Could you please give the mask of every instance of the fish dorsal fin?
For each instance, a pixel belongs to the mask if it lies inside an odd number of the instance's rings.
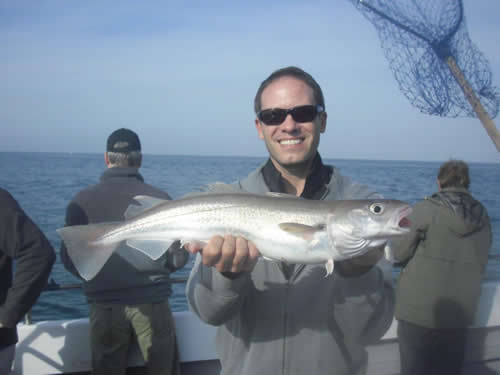
[[[137,216],[140,214],[166,202],[167,200],[149,196],[142,195],[138,195],[133,198],[139,205],[133,203],[129,206],[125,212],[124,216],[127,220]]]
[[[316,232],[324,230],[325,226],[323,225],[312,226],[298,223],[280,223],[279,226],[282,230],[292,235],[294,235],[308,241],[312,240]]]

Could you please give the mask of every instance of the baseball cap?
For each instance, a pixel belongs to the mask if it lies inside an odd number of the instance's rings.
[[[123,128],[116,130],[108,137],[107,142],[107,151],[109,152],[128,153],[134,151],[141,151],[141,146],[139,138],[137,134],[131,130]]]

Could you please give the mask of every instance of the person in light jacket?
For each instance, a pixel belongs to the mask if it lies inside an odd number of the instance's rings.
[[[378,340],[387,330],[393,319],[394,298],[389,269],[381,267],[381,249],[376,249],[358,258],[335,263],[333,274],[325,278],[324,265],[303,265],[269,261],[259,257],[259,252],[253,243],[243,238],[228,236],[214,236],[202,249],[200,244],[188,244],[187,249],[198,254],[187,284],[187,298],[191,310],[206,323],[217,326],[216,348],[221,362],[222,375],[288,375],[311,374],[352,375],[365,373],[366,356],[365,346]],[[273,72],[261,85],[255,97],[256,128],[259,136],[266,144],[269,154],[268,162],[234,185],[243,191],[261,194],[272,192],[288,193],[308,199],[329,200],[372,198],[381,197],[376,192],[341,175],[336,168],[324,164],[318,152],[320,134],[325,131],[327,116],[321,88],[310,74],[296,67],[288,67]]]

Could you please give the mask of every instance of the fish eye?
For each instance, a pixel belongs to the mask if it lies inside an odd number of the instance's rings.
[[[382,214],[384,210],[383,206],[377,203],[371,204],[369,208],[372,213],[377,214]]]

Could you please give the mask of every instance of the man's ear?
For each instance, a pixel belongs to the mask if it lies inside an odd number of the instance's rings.
[[[104,158],[106,166],[109,167],[110,165],[108,154],[106,151],[104,154]]]
[[[264,139],[264,137],[262,129],[262,125],[258,118],[255,119],[255,124],[258,134],[258,135],[260,139]]]
[[[327,121],[327,114],[326,112],[322,112],[320,115],[320,133],[324,133],[326,129]]]

